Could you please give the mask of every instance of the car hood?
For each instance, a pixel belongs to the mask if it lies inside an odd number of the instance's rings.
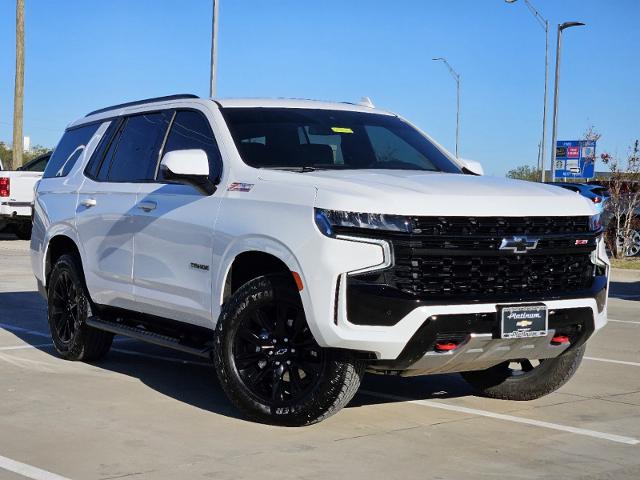
[[[538,183],[494,177],[432,172],[388,170],[321,170],[305,173],[274,171],[262,171],[260,177],[265,180],[312,185],[317,189],[315,206],[321,208],[365,212],[410,215],[495,216],[557,216],[590,215],[596,213],[591,203],[579,194],[563,189]]]

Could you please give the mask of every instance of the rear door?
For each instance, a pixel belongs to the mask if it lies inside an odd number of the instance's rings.
[[[150,314],[210,327],[212,286],[213,229],[223,191],[217,191],[209,197],[192,186],[170,182],[164,178],[162,170],[158,168],[154,181],[140,186],[136,208],[133,215],[135,225],[134,246],[134,287],[135,299],[140,309]],[[175,150],[200,149],[206,152],[209,160],[211,180],[218,181],[221,173],[221,158],[209,121],[202,111],[194,110],[180,110],[175,112],[162,154]]]
[[[85,253],[85,273],[89,290],[93,299],[96,303],[125,308],[135,308],[132,277],[133,265],[133,254],[134,216],[137,195],[140,185],[153,177],[159,152],[168,124],[169,112],[157,112],[134,115],[121,119],[110,139],[100,146],[87,168],[87,177],[79,193],[77,213],[77,228]]]

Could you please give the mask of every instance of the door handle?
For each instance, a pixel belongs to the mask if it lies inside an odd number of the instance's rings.
[[[153,201],[144,201],[137,204],[137,208],[140,209],[145,210],[143,211],[147,212],[151,211],[157,208],[157,203]]]
[[[96,199],[92,198],[85,198],[80,202],[84,207],[89,208],[93,207],[97,205],[97,203]]]

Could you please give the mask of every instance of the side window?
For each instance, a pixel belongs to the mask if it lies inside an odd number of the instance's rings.
[[[43,178],[64,177],[69,173],[93,136],[99,127],[98,123],[71,129],[66,131],[53,153],[44,171]]]
[[[120,119],[115,119],[110,122],[99,143],[88,162],[84,172],[86,176],[93,179],[97,179],[98,175],[98,171],[100,168],[106,152],[114,138],[120,124]]]
[[[127,118],[122,126],[120,135],[110,146],[98,175],[98,179],[105,179],[112,182],[132,182],[153,180],[157,166],[160,148],[164,137],[170,116],[170,111],[132,116]]]
[[[33,161],[28,164],[24,166],[23,170],[27,171],[38,172],[44,172],[45,169],[48,161],[49,160],[49,156],[44,156],[37,160]]]
[[[208,121],[202,113],[195,111],[178,111],[175,117],[165,146],[164,153],[177,150],[192,149],[200,149],[205,151],[208,157],[210,168],[210,176],[212,180],[216,180],[220,177],[222,168],[220,155],[218,147]],[[158,174],[159,179],[164,179],[162,169]]]

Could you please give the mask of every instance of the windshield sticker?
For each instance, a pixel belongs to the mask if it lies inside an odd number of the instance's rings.
[[[347,127],[331,127],[331,130],[336,133],[346,133],[350,134],[354,133],[352,129]]]
[[[248,183],[235,182],[230,184],[227,190],[230,191],[248,192],[253,188],[254,184]]]

